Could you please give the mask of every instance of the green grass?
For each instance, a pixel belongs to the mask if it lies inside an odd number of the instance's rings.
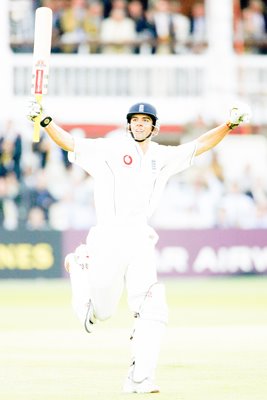
[[[124,296],[115,316],[107,322],[97,324],[92,335],[86,334],[73,314],[70,304],[70,288],[68,280],[0,281],[0,399],[7,400],[128,400],[136,396],[140,399],[156,398],[162,400],[267,400],[267,277],[242,278],[183,279],[166,281],[167,296],[170,309],[170,320],[163,345],[157,372],[157,380],[161,387],[161,393],[152,395],[126,395],[121,393],[121,386],[125,376],[129,360],[129,337],[131,332],[132,318],[128,311],[126,301]]]

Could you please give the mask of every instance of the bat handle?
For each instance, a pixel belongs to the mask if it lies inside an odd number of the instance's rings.
[[[34,125],[33,138],[33,142],[35,143],[38,143],[40,140],[40,130],[41,114],[35,118]],[[42,99],[42,95],[35,95],[35,98],[38,103],[41,104]]]

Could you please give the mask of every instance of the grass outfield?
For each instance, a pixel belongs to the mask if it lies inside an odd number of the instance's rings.
[[[161,393],[152,395],[126,395],[121,393],[121,386],[125,376],[129,360],[129,336],[131,332],[132,319],[128,312],[124,297],[116,315],[107,322],[97,324],[92,335],[84,333],[70,308],[70,288],[68,280],[0,281],[0,400],[127,400],[137,396],[138,399],[180,400],[267,400],[267,277],[252,277],[245,278],[182,279],[165,282],[170,310],[170,321],[162,349],[157,375],[157,382],[161,387]]]

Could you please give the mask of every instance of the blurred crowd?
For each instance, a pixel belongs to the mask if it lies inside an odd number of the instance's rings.
[[[31,52],[33,47],[34,17],[35,9],[40,6],[50,7],[53,11],[53,28],[52,53],[79,53],[132,54],[182,54],[203,53],[207,47],[207,26],[204,0],[80,0],[10,0],[10,42],[13,52]],[[234,30],[233,45],[237,52],[257,53],[265,54],[267,46],[266,34],[267,30],[266,0],[233,0],[234,14]]]
[[[42,230],[53,229],[62,230],[70,228],[88,228],[95,220],[92,190],[92,180],[82,170],[74,168],[68,163],[67,153],[56,146],[43,133],[38,143],[31,142],[31,132],[21,132],[13,126],[12,121],[8,121],[1,129],[0,134],[0,226],[12,231],[20,227],[25,227],[30,230]]]
[[[8,230],[14,230],[20,227],[25,227],[30,230],[48,230],[87,229],[94,224],[96,219],[94,207],[93,190],[93,179],[81,169],[69,163],[66,152],[57,147],[46,135],[42,134],[40,143],[32,143],[30,130],[26,135],[13,126],[12,121],[8,121],[0,128],[0,226]],[[267,179],[262,179],[252,171],[250,163],[246,164],[238,179],[229,179],[229,175],[225,174],[224,165],[217,152],[213,151],[206,154],[196,167],[191,168],[187,171],[172,178],[166,188],[159,207],[150,222],[157,229],[177,229],[226,228],[267,228]],[[77,128],[70,131],[73,135],[84,137],[85,132]],[[187,142],[190,138],[182,135]]]

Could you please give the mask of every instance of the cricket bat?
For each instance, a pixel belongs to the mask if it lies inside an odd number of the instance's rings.
[[[47,7],[40,7],[36,9],[35,16],[35,27],[34,36],[33,57],[32,82],[31,94],[35,95],[36,102],[41,103],[43,94],[46,94],[48,89],[49,65],[50,54],[51,50],[52,30],[52,10]],[[35,119],[34,125],[33,142],[39,142],[40,138],[40,124],[41,116]]]

